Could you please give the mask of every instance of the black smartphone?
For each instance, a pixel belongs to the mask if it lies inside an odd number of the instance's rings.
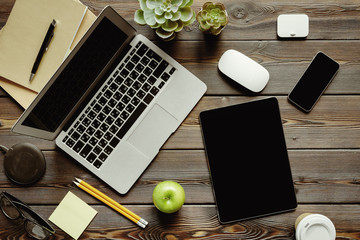
[[[337,72],[339,68],[339,64],[329,57],[322,52],[318,52],[308,67],[303,75],[288,96],[289,101],[294,104],[301,109],[306,112],[310,112]]]

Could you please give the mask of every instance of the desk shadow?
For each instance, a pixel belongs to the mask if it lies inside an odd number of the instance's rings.
[[[224,74],[218,69],[218,72],[219,74],[224,80],[226,82],[231,86],[236,89],[243,93],[245,95],[252,96],[256,96],[260,94],[262,92],[257,93],[250,90],[246,88],[240,84],[235,81]]]

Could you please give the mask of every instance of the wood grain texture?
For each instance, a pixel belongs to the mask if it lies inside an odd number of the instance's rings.
[[[4,155],[0,154],[0,191],[6,190],[30,205],[46,219],[47,219],[67,192],[71,191],[96,209],[99,213],[80,239],[208,239],[275,239],[294,240],[294,224],[296,217],[305,212],[325,214],[334,222],[337,232],[337,240],[360,240],[360,39],[360,2],[356,0],[339,1],[335,0],[314,1],[310,0],[293,1],[285,0],[223,0],[229,14],[229,24],[219,37],[204,36],[198,29],[196,22],[186,28],[171,42],[161,42],[148,26],[139,26],[133,20],[134,11],[140,7],[137,0],[80,0],[97,15],[105,5],[111,5],[140,33],[151,39],[160,47],[207,84],[209,90],[177,130],[164,145],[159,153],[128,194],[120,195],[77,163],[55,146],[54,142],[11,133],[10,129],[24,110],[0,87],[0,143],[8,147],[21,142],[30,142],[43,149],[47,162],[46,173],[40,181],[30,187],[21,187],[10,182],[2,168]],[[221,225],[218,220],[199,122],[199,113],[204,110],[252,101],[272,96],[276,97],[279,103],[296,194],[299,205],[295,211],[261,218]],[[287,100],[287,95],[303,73],[317,51],[323,51],[340,63],[340,70],[311,113],[305,114],[293,107]],[[257,95],[250,94],[219,73],[217,63],[222,53],[231,48],[241,51],[265,67],[270,72],[270,80],[264,91]],[[183,184],[186,194],[186,202],[181,211],[172,215],[165,215],[156,210],[152,203],[152,191],[158,182],[171,179]],[[77,188],[71,183],[74,177],[82,178],[150,222],[146,229],[141,229],[128,220]],[[306,13],[310,18],[310,33],[306,39],[292,41],[279,39],[276,35],[277,15],[286,13]],[[9,221],[0,213],[0,240],[28,239],[21,224]],[[0,0],[0,29],[4,26],[15,0]],[[57,233],[49,239],[71,239],[57,227]],[[239,183],[234,187],[235,197],[247,195],[241,192],[241,185],[246,183]],[[194,1],[193,8],[197,12],[206,0]]]
[[[337,149],[350,148],[360,148],[360,96],[355,95],[347,96],[338,95],[340,96],[323,96],[316,105],[313,111],[309,114],[305,114],[292,106],[287,100],[285,96],[278,97],[287,146],[289,148],[333,148]],[[270,96],[218,96],[216,97],[204,97],[185,120],[174,134],[169,139],[163,147],[165,149],[202,149],[203,145],[199,122],[199,113],[204,110],[247,102],[268,97]],[[21,110],[13,101],[8,98],[0,98],[0,103],[3,107],[5,111],[0,113],[0,120],[3,124],[0,128],[0,141],[6,142],[10,145],[23,141],[28,141],[37,144],[40,148],[48,150],[55,149],[54,142],[15,134],[9,132],[10,128],[21,114]]]
[[[185,205],[179,212],[172,215],[167,215],[159,213],[154,206],[141,206],[129,205],[128,208],[138,214],[150,223],[145,229],[141,229],[125,218],[107,207],[103,206],[94,206],[98,213],[94,220],[83,234],[80,239],[147,239],[151,240],[158,239],[248,239],[256,240],[263,239],[279,239],[294,240],[294,228],[293,224],[297,216],[305,212],[317,212],[328,216],[333,220],[337,230],[337,240],[343,239],[350,240],[359,239],[360,235],[359,226],[359,220],[360,208],[356,205],[311,205],[299,206],[297,210],[292,212],[256,219],[221,225],[217,220],[216,209],[214,206]],[[27,239],[21,225],[14,225],[2,216],[0,218],[0,239]],[[55,208],[54,206],[33,206],[35,210],[47,218]],[[56,236],[49,239],[71,239],[64,232],[57,228]]]
[[[244,40],[261,39],[266,40],[273,39],[277,39],[276,30],[277,15],[291,13],[304,13],[310,16],[310,32],[307,39],[360,39],[360,33],[359,25],[360,19],[360,3],[356,0],[339,1],[335,0],[320,2],[315,2],[310,0],[294,1],[285,0],[277,1],[265,0],[261,1],[243,0],[222,0],[229,14],[229,24],[218,38],[220,40]],[[106,0],[102,1],[82,0],[83,3],[88,6],[91,11],[97,14],[107,5],[111,5],[123,17],[134,27],[141,33],[147,36],[153,40],[157,39],[152,29],[146,26],[139,26],[134,22],[133,17],[135,10],[140,8],[138,2],[133,0],[113,1]],[[177,35],[177,40],[203,40],[207,38],[198,29],[198,25],[196,22]],[[0,28],[4,26],[15,0],[2,0],[0,7]],[[192,8],[195,12],[199,11],[201,7],[207,0],[194,1]]]
[[[99,202],[73,185],[72,180],[76,177],[83,179],[112,198],[124,204],[152,204],[152,192],[157,183],[171,179],[182,184],[186,193],[186,204],[214,204],[211,182],[204,150],[162,150],[137,182],[135,187],[130,190],[127,195],[119,195],[105,184],[63,153],[46,150],[45,155],[47,162],[47,171],[44,177],[36,184],[25,189],[10,183],[5,174],[0,174],[0,189],[7,189],[24,201],[33,204],[55,204],[59,202],[67,191],[71,190],[87,202],[94,204]],[[297,199],[300,204],[308,204],[321,203],[328,204],[341,203],[354,204],[359,202],[360,190],[360,150],[334,150],[330,151],[318,150],[289,150],[289,157]],[[240,192],[241,185],[246,183],[236,183]],[[252,161],[245,158],[238,161]],[[2,165],[2,157],[0,157],[0,165]],[[271,181],[271,179],[264,179],[264,181]]]

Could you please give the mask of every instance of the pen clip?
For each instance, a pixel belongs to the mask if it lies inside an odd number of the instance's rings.
[[[45,52],[46,51],[48,51],[48,47],[54,35],[54,33],[52,33],[49,38],[46,44]]]

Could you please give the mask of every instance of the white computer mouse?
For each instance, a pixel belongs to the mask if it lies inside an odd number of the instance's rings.
[[[218,63],[218,67],[221,72],[225,75],[249,90],[257,93],[263,90],[268,82],[269,78],[269,72],[262,66],[255,61],[246,56],[238,51],[231,49],[225,52],[221,57]]]

